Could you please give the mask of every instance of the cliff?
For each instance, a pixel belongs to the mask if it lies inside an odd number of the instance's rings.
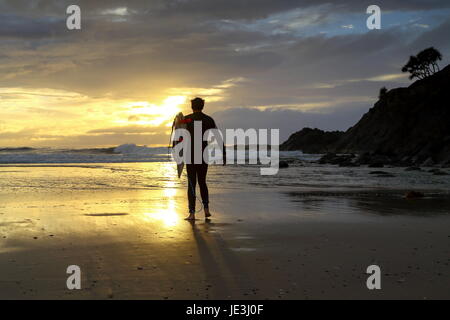
[[[290,151],[296,148],[305,152],[314,151],[344,153],[355,153],[381,157],[385,157],[387,163],[408,165],[415,164],[450,164],[450,65],[428,78],[414,82],[409,87],[393,89],[384,94],[356,125],[350,128],[335,141],[328,144],[324,142],[325,138],[334,133],[332,132],[322,134],[323,139],[305,139],[305,135],[301,134],[303,130],[292,135],[281,147],[288,146]],[[312,145],[305,146],[306,142]]]

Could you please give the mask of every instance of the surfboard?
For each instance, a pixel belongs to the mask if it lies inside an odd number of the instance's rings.
[[[183,122],[184,118],[183,114],[181,113],[182,112],[178,113],[173,122],[172,129],[172,133],[177,129],[181,129],[181,128],[185,129],[186,128],[186,124]],[[184,167],[184,162],[177,164],[177,170],[178,178],[180,178],[182,174]],[[171,137],[172,141],[172,147],[174,147],[180,141],[174,141],[173,136]]]

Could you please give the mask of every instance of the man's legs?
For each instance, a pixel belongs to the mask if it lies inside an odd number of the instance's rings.
[[[206,177],[208,168],[208,164],[200,164],[202,165],[197,165],[197,176],[201,194],[204,209],[205,217],[206,218],[210,217],[211,215],[209,209],[209,195],[207,186],[206,181]]]
[[[194,164],[187,164],[186,166],[188,181],[188,188],[187,192],[189,205],[189,213],[191,214],[195,214],[195,196],[196,182],[197,176],[196,169]]]
[[[196,165],[197,169],[198,185],[199,183],[200,191],[204,208],[207,209],[209,208],[209,195],[207,186],[206,181],[206,177],[208,169],[208,165],[206,164],[198,164],[200,165]]]
[[[190,164],[186,165],[188,180],[188,192],[189,212],[190,214],[187,220],[191,220],[195,219],[195,214],[196,196],[195,198],[196,190],[196,186],[197,178],[199,185],[206,219],[211,216],[209,210],[209,195],[207,186],[206,181],[206,177],[208,168],[208,164]]]

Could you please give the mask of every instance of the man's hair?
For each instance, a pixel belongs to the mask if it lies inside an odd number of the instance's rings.
[[[191,105],[193,110],[197,110],[200,111],[204,108],[205,100],[201,98],[198,97],[192,100],[191,101]]]

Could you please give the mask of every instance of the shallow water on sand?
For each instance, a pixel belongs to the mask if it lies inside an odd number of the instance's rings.
[[[211,188],[226,189],[239,189],[285,187],[304,191],[320,189],[326,190],[347,189],[406,190],[433,190],[440,193],[450,193],[450,169],[442,169],[447,175],[435,175],[426,168],[420,171],[406,171],[402,168],[391,167],[379,169],[374,169],[365,167],[347,168],[309,163],[299,164],[294,163],[288,169],[280,169],[277,175],[271,176],[260,176],[260,166],[252,165],[209,166],[208,181]],[[132,163],[54,164],[16,164],[0,165],[0,187],[3,191],[20,190],[26,192],[36,192],[52,189],[82,190],[103,189],[146,189],[155,190],[162,189],[185,188],[186,178],[177,179],[175,164],[168,162]],[[387,173],[383,175],[372,174],[381,171]]]
[[[450,176],[436,176],[426,170],[418,171],[406,171],[402,168],[384,168],[380,170],[391,173],[391,177],[381,177],[371,174],[374,170],[369,168],[344,168],[311,164],[307,166],[295,164],[287,169],[281,169],[277,176],[260,176],[259,166],[210,166],[208,176],[212,210],[224,212],[224,219],[244,217],[248,219],[264,219],[282,221],[301,216],[308,217],[337,216],[340,220],[346,215],[376,215],[385,216],[396,215],[429,216],[450,214]],[[41,211],[50,205],[77,211],[92,217],[134,214],[152,215],[143,211],[155,211],[154,215],[169,221],[183,216],[187,210],[186,187],[186,176],[178,180],[175,165],[168,162],[146,163],[64,164],[21,164],[0,166],[0,211],[15,211],[14,206],[29,211]],[[403,195],[410,190],[419,190],[425,193],[425,198],[407,201]],[[197,209],[201,206],[198,198]],[[109,203],[109,210],[104,207]]]

